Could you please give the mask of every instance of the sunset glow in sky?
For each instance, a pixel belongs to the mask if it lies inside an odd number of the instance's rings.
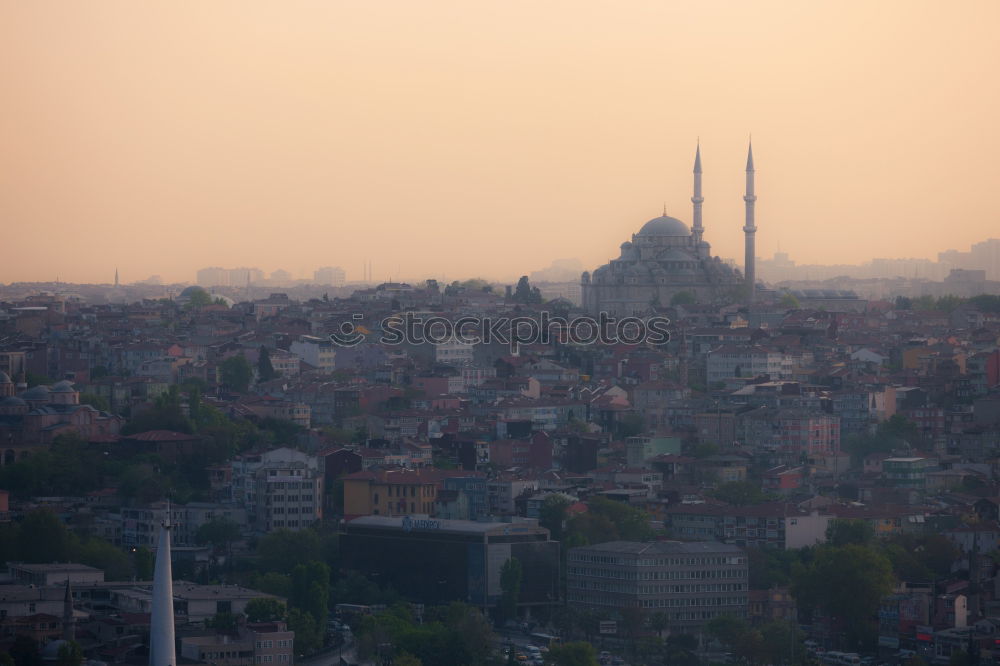
[[[955,3],[901,0],[871,2],[601,1],[358,0],[102,1],[1,0],[0,5],[0,240],[0,282],[50,280],[109,282],[117,265],[126,282],[157,274],[169,281],[191,281],[200,266],[256,266],[306,277],[319,265],[341,265],[353,281],[371,259],[375,278],[507,278],[542,268],[558,257],[578,257],[590,270],[618,254],[618,245],[663,209],[690,224],[691,169],[698,136],[703,152],[706,238],[721,257],[742,257],[742,186],[748,134],[752,133],[757,174],[757,250],[766,258],[779,246],[800,263],[860,262],[875,257],[935,257],[937,252],[1000,236],[1000,44],[1000,3],[990,0]]]

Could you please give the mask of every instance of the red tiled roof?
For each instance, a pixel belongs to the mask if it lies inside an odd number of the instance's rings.
[[[198,435],[166,430],[152,430],[127,436],[124,438],[132,441],[151,442],[184,441],[201,439]]]

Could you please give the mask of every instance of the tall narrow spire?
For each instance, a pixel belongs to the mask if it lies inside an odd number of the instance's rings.
[[[172,573],[171,556],[170,531],[172,527],[170,516],[170,504],[168,500],[165,519],[160,528],[154,571],[150,636],[150,666],[176,666]]]
[[[119,272],[117,267],[116,266],[115,272],[114,285],[115,287],[119,287]]]
[[[62,625],[62,640],[71,641],[75,641],[75,617],[73,613],[73,600],[71,584],[69,579],[67,578],[65,586]]]
[[[693,195],[691,199],[693,205],[692,232],[696,245],[699,246],[703,239],[704,229],[702,223],[702,205],[704,200],[702,196],[702,170],[700,152],[700,139],[696,147],[696,153],[693,171]],[[696,247],[696,252],[700,252],[700,247]]]
[[[755,224],[755,202],[757,198],[755,194],[754,179],[755,174],[752,151],[752,139],[749,144],[746,171],[746,192],[743,198],[745,203],[745,224],[743,228],[745,235],[745,255],[744,272],[747,289],[747,299],[751,304],[755,298],[755,235],[757,228]]]

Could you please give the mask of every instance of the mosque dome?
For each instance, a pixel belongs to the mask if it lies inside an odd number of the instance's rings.
[[[10,377],[4,372],[0,370],[0,384],[9,384],[13,383]]]
[[[53,385],[50,389],[52,393],[71,393],[76,392],[71,381],[67,380],[62,380]]]
[[[50,397],[50,392],[47,386],[42,385],[38,385],[31,388],[21,394],[21,397],[26,400],[35,401],[48,400]]]
[[[16,396],[10,396],[5,398],[0,399],[0,406],[25,406],[27,403],[22,399]]]
[[[59,650],[65,645],[69,645],[68,641],[58,639],[51,641],[44,646],[40,652],[40,657],[43,662],[54,662],[59,660]]]
[[[681,221],[675,218],[664,215],[650,220],[644,224],[637,235],[642,236],[689,236],[690,232],[687,226]]]

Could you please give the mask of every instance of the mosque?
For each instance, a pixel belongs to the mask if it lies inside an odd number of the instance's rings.
[[[748,150],[746,170],[745,217],[745,270],[742,274],[711,255],[709,242],[705,241],[702,220],[702,171],[699,145],[696,151],[694,167],[693,224],[690,230],[682,221],[664,214],[646,222],[640,230],[620,246],[620,256],[590,273],[583,272],[581,282],[583,307],[592,314],[603,312],[618,317],[647,314],[656,305],[669,306],[673,297],[680,292],[689,292],[698,302],[713,302],[740,297],[752,303],[756,290],[754,260],[756,227],[754,217],[754,165],[751,145]]]

